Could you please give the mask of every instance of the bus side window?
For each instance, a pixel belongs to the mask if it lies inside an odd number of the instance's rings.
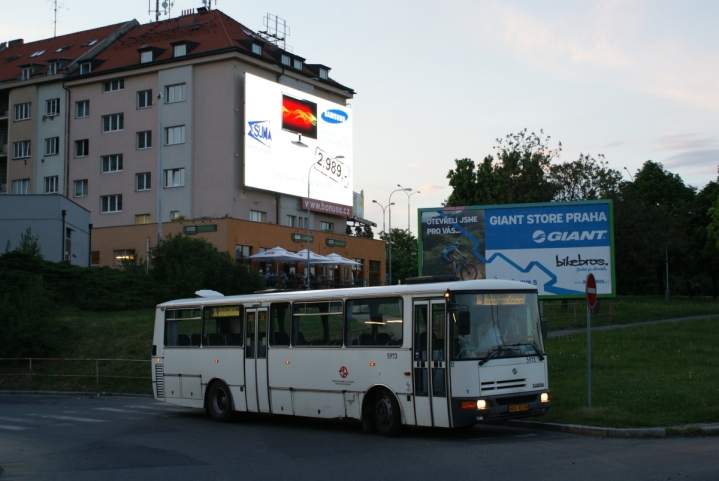
[[[201,342],[202,321],[200,308],[196,309],[167,309],[165,319],[165,347],[199,347]]]
[[[290,303],[273,303],[270,308],[270,340],[269,345],[272,347],[288,347],[290,343],[290,338],[289,334],[290,328]]]

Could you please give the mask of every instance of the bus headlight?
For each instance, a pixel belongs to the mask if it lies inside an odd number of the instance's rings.
[[[542,403],[546,403],[550,401],[550,394],[546,392],[542,393],[541,392],[540,399]]]
[[[487,404],[486,400],[481,399],[477,401],[476,405],[478,410],[483,410],[487,408]]]

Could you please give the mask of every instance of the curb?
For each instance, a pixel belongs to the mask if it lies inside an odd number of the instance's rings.
[[[149,394],[119,393],[93,392],[71,392],[49,391],[30,391],[8,390],[0,390],[0,395],[34,395],[57,396],[76,396],[99,397],[133,397],[152,398],[153,396]]]
[[[703,424],[679,426],[667,428],[612,428],[578,425],[551,423],[545,423],[533,421],[511,420],[507,424],[525,428],[575,434],[586,436],[604,437],[613,438],[657,438],[673,436],[719,435],[719,424]]]

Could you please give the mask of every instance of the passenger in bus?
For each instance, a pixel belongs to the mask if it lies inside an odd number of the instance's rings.
[[[481,353],[488,352],[490,349],[503,344],[501,334],[497,326],[492,317],[488,316],[482,319],[480,326],[480,331],[478,337],[478,342],[477,346]]]

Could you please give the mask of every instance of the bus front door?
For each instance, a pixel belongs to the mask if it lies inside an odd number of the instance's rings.
[[[414,329],[413,342],[414,357],[413,364],[416,424],[420,426],[450,427],[448,396],[447,356],[446,343],[446,325],[445,300],[418,301],[414,303],[413,322]]]
[[[245,346],[245,386],[247,410],[251,412],[270,412],[268,389],[267,358],[267,321],[268,317],[266,308],[246,309],[245,326],[246,339]]]

